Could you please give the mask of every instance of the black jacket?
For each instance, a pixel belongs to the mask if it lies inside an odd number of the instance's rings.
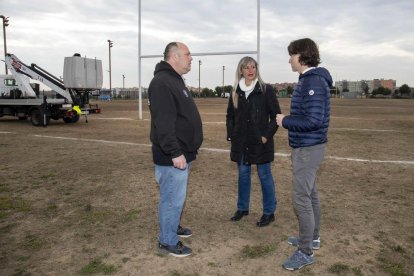
[[[149,96],[149,104],[151,115],[151,130],[150,137],[152,145],[153,160],[155,164],[160,165],[173,166],[172,159],[184,154],[188,163],[196,159],[197,150],[201,147],[203,139],[202,124],[200,115],[189,90],[186,86],[182,77],[165,61],[162,61],[156,65],[153,78],[149,86],[148,92]]]
[[[236,92],[238,95],[238,109],[234,108],[232,96],[229,99],[226,118],[227,132],[227,139],[231,141],[231,152],[230,156],[232,161],[239,162],[244,155],[244,164],[258,164],[270,162],[274,160],[274,144],[273,137],[276,132],[278,127],[276,123],[276,114],[281,113],[279,103],[274,90],[272,86],[266,85],[266,91],[262,91],[258,82],[254,89],[246,100],[245,93],[238,86]],[[261,137],[263,136],[267,138],[267,143],[263,145]]]

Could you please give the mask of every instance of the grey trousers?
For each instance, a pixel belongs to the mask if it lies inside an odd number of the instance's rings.
[[[313,239],[318,239],[320,228],[320,204],[316,180],[317,176],[317,172],[324,158],[325,153],[326,143],[313,146],[300,148],[293,148],[291,156],[293,177],[293,202],[295,213],[298,219],[299,225],[299,249],[306,254],[312,254],[312,243]]]

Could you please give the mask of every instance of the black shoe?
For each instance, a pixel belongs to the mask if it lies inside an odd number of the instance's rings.
[[[179,225],[177,231],[177,235],[184,238],[190,237],[192,235],[192,231],[190,229],[181,227],[181,225]]]
[[[177,257],[185,257],[191,255],[192,251],[191,248],[184,246],[180,240],[175,246],[170,246],[159,243],[158,247],[159,253],[164,254],[168,254]]]
[[[245,211],[237,210],[234,215],[230,220],[233,221],[239,221],[243,216],[247,216],[249,213],[248,209],[247,211]]]
[[[259,227],[263,227],[268,225],[272,222],[275,221],[275,218],[274,214],[268,215],[263,214],[260,220],[255,224]]]

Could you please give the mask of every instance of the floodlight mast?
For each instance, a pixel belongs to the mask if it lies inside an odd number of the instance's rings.
[[[163,55],[141,55],[141,0],[139,0],[138,3],[138,65],[139,99],[139,119],[141,120],[143,119],[142,112],[142,95],[141,78],[142,58],[156,58],[163,57]],[[206,56],[225,55],[229,55],[252,54],[257,54],[257,61],[260,67],[260,7],[260,0],[257,0],[257,51],[243,51],[221,52],[199,53],[191,53],[191,56]]]

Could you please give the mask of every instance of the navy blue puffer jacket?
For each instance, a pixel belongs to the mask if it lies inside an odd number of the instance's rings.
[[[289,143],[292,148],[305,147],[326,143],[329,123],[330,119],[330,87],[332,84],[332,78],[328,71],[324,68],[317,67],[306,72],[299,76],[299,81],[292,95],[290,115],[284,117],[282,124],[284,128],[288,129]]]

